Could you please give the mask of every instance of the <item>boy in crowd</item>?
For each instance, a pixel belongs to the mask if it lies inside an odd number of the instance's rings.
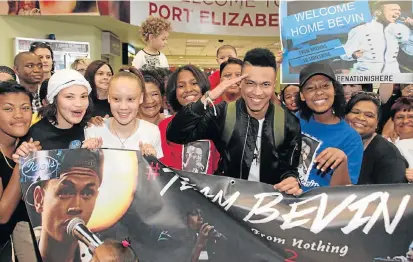
[[[219,47],[216,54],[216,62],[217,60],[219,66],[223,63],[228,61],[229,58],[237,58],[237,53],[236,48],[230,45],[224,45],[220,47]],[[209,81],[211,86],[211,90],[215,88],[220,82],[220,70],[216,70],[214,73],[209,76]]]

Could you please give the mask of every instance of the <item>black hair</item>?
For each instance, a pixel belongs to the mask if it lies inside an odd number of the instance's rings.
[[[227,61],[222,63],[220,66],[220,77],[222,76],[222,72],[227,65],[233,64],[237,64],[241,66],[243,65],[243,61],[237,58],[235,58],[230,57]]]
[[[6,73],[10,75],[13,79],[14,80],[16,80],[16,75],[14,71],[12,71],[14,70],[6,66],[0,66],[0,73]]]
[[[244,65],[249,64],[253,66],[264,67],[272,67],[277,73],[277,69],[276,60],[274,55],[270,50],[263,48],[255,48],[251,50],[250,50],[246,53],[243,62],[244,60]]]
[[[46,99],[47,95],[47,90],[49,79],[47,79],[43,81],[40,87],[39,94],[40,101],[43,101],[43,99]]]
[[[97,88],[95,82],[95,77],[96,73],[102,66],[107,65],[109,68],[113,76],[114,72],[110,64],[102,60],[96,60],[92,62],[91,62],[87,68],[84,76],[87,81],[88,81],[90,85],[92,90],[90,96],[94,102],[98,100],[97,93]]]
[[[31,104],[32,102],[33,97],[32,95],[29,91],[15,81],[14,80],[11,80],[7,81],[1,81],[0,84],[0,95],[13,94],[13,93],[16,94],[21,93],[25,94],[29,97],[30,101]]]
[[[204,95],[210,88],[210,84],[207,77],[204,72],[203,73],[200,69],[193,65],[186,65],[184,66],[179,68],[174,72],[171,75],[168,80],[167,87],[167,98],[168,102],[174,111],[177,112],[183,107],[178,101],[177,97],[176,96],[177,82],[179,73],[183,71],[188,71],[192,73],[197,81],[198,84],[200,88],[202,95]]]
[[[413,98],[411,97],[401,97],[396,100],[396,101],[392,106],[390,112],[391,119],[394,120],[394,118],[397,112],[402,111],[412,111],[413,109]]]
[[[371,95],[361,93],[353,96],[351,98],[348,102],[346,106],[346,112],[345,110],[346,115],[350,113],[353,108],[358,102],[365,101],[370,101],[377,106],[377,119],[380,119],[380,100],[371,96]]]
[[[29,52],[30,52],[34,53],[36,50],[40,48],[44,49],[48,49],[50,52],[52,60],[52,64],[51,73],[53,74],[55,69],[54,66],[54,54],[52,49],[49,43],[45,42],[33,42],[30,46]]]
[[[141,70],[144,80],[145,83],[152,83],[157,86],[161,94],[161,96],[164,96],[165,94],[165,86],[164,88],[165,82],[161,74],[157,69],[153,69],[151,70]]]
[[[235,53],[237,56],[237,51],[235,47],[231,45],[224,45],[222,46],[217,49],[216,55],[218,58],[219,51],[223,49],[232,49]]]
[[[294,86],[295,86],[299,88],[299,87],[298,83],[297,85],[293,84],[289,84],[285,86],[282,90],[280,96],[281,101],[285,103],[285,99],[284,95],[285,91],[289,88],[287,87]]]
[[[39,113],[42,117],[42,118],[46,118],[54,125],[58,125],[57,116],[58,110],[57,112],[58,102],[58,96],[57,94],[54,98],[53,103],[49,104],[44,107],[40,108]],[[89,104],[89,105],[83,118],[79,124],[81,127],[85,127],[91,118],[92,116],[93,105],[93,101],[90,96],[88,96]]]
[[[346,102],[342,85],[337,81],[336,80],[332,80],[335,95],[334,97],[334,101],[332,107],[335,116],[339,117],[341,119],[345,117],[345,108]],[[299,96],[296,101],[299,101],[300,115],[304,120],[309,121],[314,112],[308,107],[306,101],[302,101]],[[302,89],[300,88],[300,92],[302,92]],[[296,95],[300,96],[300,93]]]
[[[348,85],[360,85],[362,87],[362,91],[369,92],[373,92],[373,84],[343,84],[343,86]]]

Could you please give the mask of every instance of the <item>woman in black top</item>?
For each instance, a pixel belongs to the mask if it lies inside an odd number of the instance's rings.
[[[108,99],[108,94],[109,82],[113,75],[113,70],[111,66],[107,63],[101,60],[96,60],[91,63],[87,68],[85,74],[85,78],[90,84],[92,90],[90,95],[93,101],[94,107],[93,105],[92,115],[93,117],[100,116],[98,117],[112,116]]]
[[[29,221],[24,203],[18,199],[20,199],[19,187],[12,184],[9,186],[15,164],[11,158],[19,138],[26,134],[30,126],[32,114],[31,105],[31,100],[30,95],[25,88],[17,84],[10,82],[0,82],[0,150],[1,154],[0,159],[0,196],[2,196],[6,187],[13,189],[13,193],[7,202],[5,201],[0,202],[0,261],[9,261],[10,257],[3,256],[9,249],[3,248],[10,239],[10,236],[18,222],[27,222]],[[27,235],[21,236],[30,238],[30,234],[27,230]]]
[[[405,177],[406,163],[399,151],[394,145],[376,133],[378,125],[379,116],[380,100],[377,94],[369,92],[360,91],[354,94],[348,103],[346,109],[346,121],[361,135],[364,146],[364,152],[362,166],[360,173],[358,184],[378,184],[401,183],[407,182]]]

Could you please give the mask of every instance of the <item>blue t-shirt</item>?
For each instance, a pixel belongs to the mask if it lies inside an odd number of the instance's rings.
[[[330,147],[340,149],[347,155],[349,175],[352,183],[357,184],[360,173],[364,148],[360,135],[343,120],[336,124],[324,124],[316,122],[312,117],[308,122],[301,118],[297,112],[297,116],[300,120],[302,135],[302,146],[300,162],[298,169],[301,182],[303,186],[303,190],[306,191],[314,187],[329,186],[332,175],[332,170],[329,170],[326,175],[322,174],[321,170],[317,170],[314,161],[315,157],[325,149]]]

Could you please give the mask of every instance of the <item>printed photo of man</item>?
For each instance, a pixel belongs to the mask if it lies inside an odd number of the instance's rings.
[[[411,2],[405,1],[387,1],[377,0],[371,7],[374,16],[372,21],[358,26],[354,28],[349,32],[347,41],[343,46],[345,50],[345,54],[340,57],[347,61],[357,61],[354,65],[354,69],[356,73],[371,73],[375,74],[386,73],[400,73],[400,67],[398,59],[399,52],[402,51],[411,58],[413,55],[413,19],[409,17],[405,17],[401,12],[407,12],[411,13]]]
[[[103,156],[99,150],[94,152],[84,149],[79,150],[71,150],[61,151],[56,160],[57,160],[60,166],[52,178],[45,181],[37,181],[30,185],[26,193],[26,201],[29,205],[33,205],[36,212],[41,215],[41,226],[34,228],[34,230],[38,243],[41,256],[44,262],[51,261],[81,261],[80,249],[78,241],[74,238],[66,233],[66,229],[68,224],[73,218],[77,217],[83,220],[87,224],[91,217],[98,194],[98,190],[102,182],[103,166]]]
[[[209,156],[210,141],[198,141],[190,143],[184,145],[184,150],[185,154],[183,158],[183,166],[182,170],[195,173],[200,173],[205,174],[208,168]]]

